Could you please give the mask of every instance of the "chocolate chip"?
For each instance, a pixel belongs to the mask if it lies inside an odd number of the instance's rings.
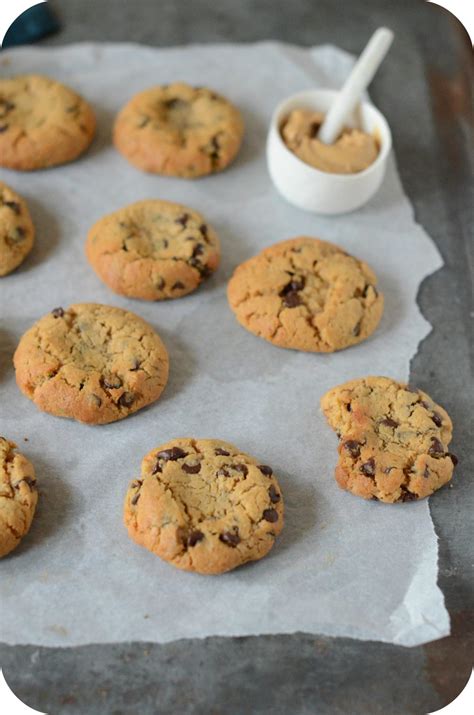
[[[184,463],[182,466],[183,471],[187,473],[188,474],[195,474],[200,472],[201,468],[201,464],[199,461],[198,463],[193,465]]]
[[[228,467],[222,467],[217,471],[216,476],[222,476],[226,477],[226,478],[231,476],[231,474]]]
[[[207,238],[208,230],[208,228],[206,224],[203,224],[199,226],[199,229],[201,233],[204,238]]]
[[[309,138],[312,139],[317,137],[319,130],[320,126],[321,126],[319,122],[312,122],[309,127],[308,134]]]
[[[179,98],[173,98],[164,102],[166,108],[169,109],[174,109],[178,107],[183,107],[188,104],[186,101]]]
[[[189,215],[188,213],[184,213],[174,221],[179,224],[184,228],[186,226],[189,219]]]
[[[159,277],[155,285],[158,291],[159,290],[163,290],[165,286],[165,281],[163,277]]]
[[[278,513],[275,509],[271,508],[264,510],[262,516],[263,519],[271,523],[277,522],[278,518]]]
[[[178,281],[174,283],[172,287],[172,290],[183,289],[185,288],[184,284],[182,282]]]
[[[215,454],[218,456],[229,456],[230,454],[229,452],[221,448],[216,448],[215,450]]]
[[[360,470],[365,476],[372,477],[375,475],[375,462],[374,458],[370,458],[368,461],[363,464],[360,468]]]
[[[283,289],[279,293],[280,298],[290,293],[297,292],[303,290],[305,283],[305,277],[295,278],[293,277],[290,282],[285,285]]]
[[[459,461],[457,457],[457,456],[450,452],[447,452],[446,455],[450,457],[452,461],[454,466],[456,466],[457,465]]]
[[[0,133],[2,133],[6,131],[7,130],[9,126],[8,124],[3,124],[5,125],[0,125]]]
[[[441,416],[436,412],[434,411],[432,416],[431,418],[434,423],[437,427],[441,427],[443,423],[442,420]]]
[[[192,253],[192,257],[194,258],[202,254],[204,250],[204,246],[202,244],[198,243],[194,248]]]
[[[268,491],[270,499],[272,503],[277,503],[280,501],[281,497],[274,486],[275,485],[271,485]]]
[[[196,544],[204,539],[204,535],[201,531],[197,530],[193,530],[189,535],[187,540],[187,544],[190,548],[191,547],[195,546]]]
[[[59,307],[52,310],[51,313],[52,314],[54,318],[59,318],[64,316],[64,309],[61,307]]]
[[[416,500],[417,499],[417,495],[402,487],[402,492],[401,496],[398,501],[404,502]]]
[[[140,489],[142,485],[143,481],[144,480],[137,480],[131,484],[132,488],[136,488],[137,490],[136,494],[131,498],[131,504],[134,505],[137,503],[140,497]]]
[[[21,208],[19,203],[12,201],[5,201],[4,200],[3,205],[8,207],[9,208],[17,215],[19,215],[21,211]]]
[[[362,294],[362,297],[365,298],[367,297],[368,291],[370,287],[375,288],[370,284],[366,284],[364,287]]]
[[[272,476],[273,472],[272,468],[267,465],[258,465],[258,468],[264,475],[269,477]]]
[[[444,448],[442,444],[438,439],[433,437],[431,441],[431,445],[428,450],[428,454],[436,458],[442,455],[444,455]]]
[[[171,447],[173,448],[166,449],[159,452],[156,456],[160,459],[167,461],[175,461],[179,459],[187,456],[187,453],[179,447]]]
[[[355,326],[353,330],[353,334],[356,338],[357,337],[360,335],[361,327],[361,321],[362,323],[361,319]]]
[[[286,294],[283,298],[283,304],[288,308],[293,308],[301,305],[302,301],[297,292],[291,292]]]
[[[347,403],[346,405],[346,409],[349,413],[350,411],[351,413],[352,409],[351,403]]]
[[[233,532],[228,531],[220,534],[219,540],[229,546],[234,548],[239,544],[241,540],[237,530]]]
[[[423,475],[424,478],[428,478],[430,474],[430,472],[429,467],[426,465],[424,470]]]
[[[389,427],[395,428],[399,426],[399,423],[394,420],[390,418],[383,418],[380,423]]]
[[[101,378],[102,385],[107,389],[119,389],[123,384],[121,378],[117,375],[109,375],[111,376]]]
[[[129,392],[125,391],[127,392],[122,393],[118,400],[118,405],[122,407],[130,407],[133,403],[135,399],[135,395],[133,393]]]
[[[248,472],[248,469],[246,465],[242,464],[235,464],[237,465],[232,465],[233,468],[240,473],[241,473],[245,476],[247,476]]]
[[[23,482],[27,484],[31,491],[33,491],[35,487],[36,483],[36,479],[32,477],[27,476],[19,480],[12,485],[15,489],[19,489],[19,485]]]
[[[355,459],[360,456],[360,451],[361,443],[354,440],[348,440],[343,443],[344,449]]]

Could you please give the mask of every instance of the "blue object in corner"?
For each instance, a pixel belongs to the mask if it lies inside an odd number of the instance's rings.
[[[59,24],[48,2],[43,2],[29,8],[20,15],[12,24],[8,30],[3,41],[2,48],[12,47],[19,45],[32,43],[47,35],[54,33],[60,28]]]

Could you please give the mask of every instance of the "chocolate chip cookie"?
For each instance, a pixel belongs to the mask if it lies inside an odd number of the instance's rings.
[[[26,202],[6,184],[0,182],[0,276],[4,276],[18,267],[28,254],[33,246],[35,231]]]
[[[204,87],[193,87],[183,83],[174,83],[148,89],[134,96],[118,114],[114,128],[114,144],[130,163],[140,169],[148,172],[187,178],[194,178],[223,170],[233,161],[240,147],[243,134],[243,122],[238,109],[222,96]]]
[[[96,123],[93,111],[84,99],[70,88],[46,76],[31,74],[7,78],[0,78],[0,165],[11,169],[22,170],[32,170],[45,168],[72,161],[85,151],[94,136]]]
[[[367,377],[353,380],[329,390],[321,399],[321,407],[331,427],[337,432],[340,439],[338,464],[335,472],[336,480],[342,488],[366,499],[376,499],[389,503],[410,501],[426,497],[450,481],[457,458],[447,450],[452,434],[452,422],[446,411],[421,390],[417,390],[386,377]]]
[[[0,436],[0,557],[4,556],[17,547],[21,540],[29,531],[35,511],[38,497],[36,487],[35,472],[33,466],[26,457],[16,451],[16,444]]]
[[[283,526],[283,500],[278,483],[270,467],[247,455],[231,444],[218,440],[181,438],[173,440],[149,452],[142,461],[141,476],[131,482],[125,499],[124,518],[129,535],[133,540],[180,569],[206,574],[217,574],[230,570],[247,562],[260,559],[272,548],[275,538]]]
[[[90,230],[86,245],[86,252],[88,259],[98,276],[115,292],[134,298],[149,300],[159,300],[183,296],[195,290],[202,281],[213,273],[219,264],[220,250],[217,235],[201,215],[188,207],[166,201],[144,200],[125,207],[100,219]]]
[[[124,418],[158,399],[166,384],[168,376],[168,355],[162,341],[149,324],[133,313],[105,305],[84,303],[73,305],[67,309],[57,308],[34,324],[22,337],[14,356],[17,383],[22,392],[34,402],[40,410],[58,416],[72,418],[88,424],[104,424]]]
[[[227,292],[229,303],[240,324],[254,334],[280,347],[312,352],[331,352],[349,347],[366,339],[376,328],[383,313],[383,295],[376,289],[377,278],[367,264],[351,256],[335,245],[311,237],[298,237],[265,248],[261,253],[238,266],[229,282]]]

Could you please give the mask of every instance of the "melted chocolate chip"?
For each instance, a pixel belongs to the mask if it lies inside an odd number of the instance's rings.
[[[234,469],[234,470],[239,472],[245,476],[247,476],[248,472],[248,469],[246,465],[242,464],[235,464],[237,465],[232,465]]]
[[[116,375],[111,375],[107,377],[103,377],[101,381],[103,386],[107,389],[118,389],[122,387],[123,383],[120,377]]]
[[[457,465],[459,461],[457,457],[457,456],[450,452],[447,452],[446,455],[450,457],[452,461],[454,466],[456,466]]]
[[[375,462],[374,458],[370,458],[368,461],[363,464],[360,468],[360,470],[365,476],[372,477],[375,475]]]
[[[204,238],[207,238],[208,230],[208,228],[206,224],[203,224],[199,226],[199,229],[201,233]]]
[[[218,456],[229,456],[230,454],[229,452],[221,448],[216,448],[215,450],[215,454]]]
[[[360,455],[360,448],[362,445],[358,442],[354,440],[348,440],[343,443],[344,449],[356,460]]]
[[[273,472],[272,468],[267,465],[258,465],[258,468],[264,475],[269,477],[272,476]]]
[[[283,304],[288,308],[293,308],[301,305],[302,301],[300,297],[297,292],[290,292],[283,296]]]
[[[179,447],[171,447],[173,448],[166,449],[161,451],[156,455],[158,459],[161,459],[167,461],[175,461],[179,459],[187,456],[187,453]]]
[[[190,532],[190,533],[187,540],[187,545],[190,547],[194,547],[196,544],[204,539],[204,535],[201,531],[197,530],[194,530]]]
[[[180,281],[178,281],[174,283],[172,287],[172,290],[184,289],[185,287],[183,283]]]
[[[137,503],[140,497],[140,489],[142,485],[143,481],[144,480],[137,480],[130,486],[137,489],[137,491],[133,497],[131,499],[131,504],[134,505]]]
[[[188,213],[184,213],[174,221],[179,224],[184,228],[185,227],[186,227],[189,217],[189,214]]]
[[[6,206],[12,210],[16,215],[20,215],[21,209],[20,204],[14,201],[4,201],[2,205]]]
[[[192,257],[195,258],[203,253],[204,249],[204,247],[202,244],[198,243],[194,248],[192,253]]]
[[[300,278],[292,277],[291,281],[285,285],[283,289],[279,292],[279,296],[283,297],[291,293],[297,292],[303,290],[305,283],[305,278],[301,276]]]
[[[201,468],[201,464],[199,461],[198,463],[193,465],[184,463],[182,466],[183,471],[188,474],[195,474],[200,472]]]
[[[135,395],[132,393],[127,391],[123,393],[122,394],[118,400],[118,405],[122,407],[130,407],[133,403],[135,400]]]
[[[52,310],[51,313],[52,314],[54,318],[59,318],[64,316],[64,309],[61,307],[59,307]]]
[[[350,411],[351,413],[352,409],[351,403],[347,403],[346,405],[346,409],[349,413]]]
[[[385,418],[381,420],[380,424],[382,424],[389,427],[395,428],[399,426],[399,423],[396,421],[390,418]]]
[[[275,509],[271,508],[264,510],[262,516],[263,519],[271,523],[275,523],[278,519],[278,513]]]
[[[437,427],[441,427],[443,423],[442,420],[441,416],[436,412],[434,411],[432,416],[431,418],[434,423]]]
[[[221,533],[219,537],[220,541],[229,546],[234,548],[239,544],[241,540],[237,530],[233,532],[228,531]]]
[[[402,492],[401,496],[398,501],[404,502],[416,500],[417,499],[417,495],[402,487]]]
[[[280,501],[281,497],[274,486],[275,485],[271,485],[268,491],[270,499],[272,503],[277,503]]]
[[[32,477],[27,476],[23,478],[14,483],[13,486],[15,489],[19,489],[19,485],[23,482],[27,484],[32,492],[35,488],[36,483],[36,479]]]
[[[428,450],[428,454],[436,458],[440,456],[444,456],[444,448],[442,444],[438,439],[433,437],[431,441],[431,445]]]

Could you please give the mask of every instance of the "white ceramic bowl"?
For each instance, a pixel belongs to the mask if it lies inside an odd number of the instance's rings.
[[[380,151],[375,161],[364,171],[354,174],[333,174],[321,171],[310,166],[301,160],[287,148],[281,136],[280,127],[283,120],[294,108],[307,108],[326,113],[337,95],[337,91],[316,89],[298,93],[288,98],[277,107],[271,121],[267,142],[267,159],[268,169],[272,180],[278,190],[289,202],[302,209],[322,214],[337,214],[349,212],[362,206],[373,196],[380,186],[384,176],[392,142],[390,129],[383,115],[372,105],[363,101],[348,120],[346,125],[360,128],[366,132],[375,134],[380,144]]]

